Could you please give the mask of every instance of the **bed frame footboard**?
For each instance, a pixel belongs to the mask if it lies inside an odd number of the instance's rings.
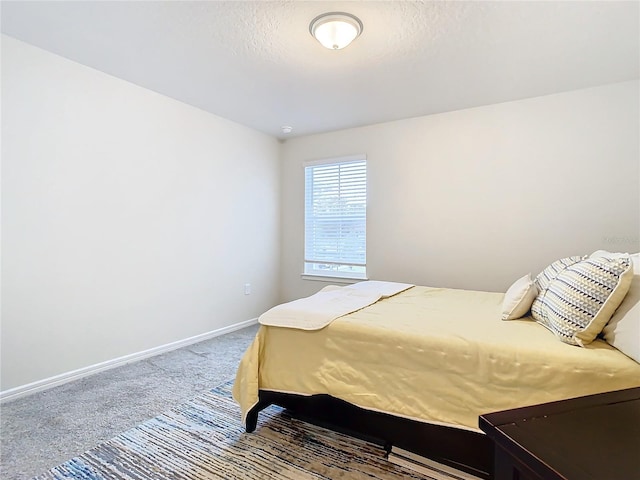
[[[259,390],[259,403],[247,414],[246,431],[251,433],[255,430],[259,411],[272,404],[285,408],[292,417],[380,445],[388,450],[393,446],[403,449],[470,473],[484,479],[493,479],[494,444],[482,433],[445,426],[430,424],[378,412],[363,409],[329,395],[320,395],[306,396]]]

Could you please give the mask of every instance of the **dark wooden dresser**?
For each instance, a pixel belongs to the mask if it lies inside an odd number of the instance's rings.
[[[479,426],[495,444],[495,480],[640,480],[640,388],[634,388],[482,415],[479,420]]]

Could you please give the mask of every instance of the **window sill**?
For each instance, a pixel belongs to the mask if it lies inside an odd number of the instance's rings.
[[[352,277],[332,276],[320,275],[303,273],[300,277],[304,280],[319,281],[330,283],[339,284],[352,284],[363,281],[369,280],[365,277]]]

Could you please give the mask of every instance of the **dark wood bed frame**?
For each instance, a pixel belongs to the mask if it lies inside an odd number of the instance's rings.
[[[295,418],[359,438],[380,445],[389,451],[393,446],[412,452],[477,476],[484,479],[492,479],[494,475],[494,447],[492,441],[482,433],[450,427],[425,423],[387,414],[363,409],[329,395],[319,395],[307,396],[259,390],[259,403],[247,413],[246,431],[250,433],[255,430],[259,411],[273,404],[285,408],[288,414]]]

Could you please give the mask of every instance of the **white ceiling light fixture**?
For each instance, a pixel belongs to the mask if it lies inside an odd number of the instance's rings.
[[[336,50],[341,49],[347,46],[361,34],[363,30],[363,23],[356,17],[348,13],[340,12],[330,12],[318,16],[311,21],[309,28],[310,33],[325,47],[329,49]]]

